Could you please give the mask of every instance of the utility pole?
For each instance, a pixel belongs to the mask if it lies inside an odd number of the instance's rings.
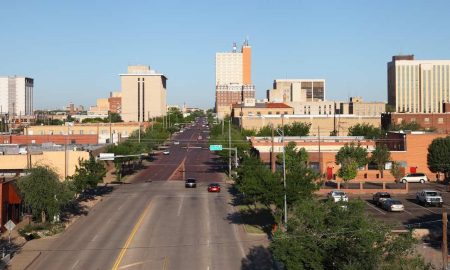
[[[283,153],[283,175],[284,193],[284,230],[288,229],[286,228],[288,219],[287,214],[287,205],[286,186],[286,167],[285,148],[285,141],[284,134],[285,136],[284,129],[284,115],[282,115],[282,135]]]
[[[222,121],[222,136],[224,133],[224,118]]]
[[[276,171],[275,160],[274,142],[274,128],[272,124],[271,128],[272,126],[272,141],[271,158],[271,169],[273,173]]]
[[[112,124],[111,113],[109,113],[109,127],[110,139],[110,143],[113,143],[112,132]]]
[[[141,140],[141,124],[139,120],[138,125],[139,123],[138,134],[138,141],[140,144]]]
[[[230,117],[229,122],[228,132],[229,138],[229,148],[231,149],[231,119]],[[231,150],[228,150],[229,152],[229,176],[231,179]]]
[[[447,229],[447,213],[445,210],[442,214],[442,230],[442,253],[443,265],[443,269],[446,270],[448,265],[448,256]]]
[[[318,144],[319,160],[319,171],[321,176],[322,174],[322,168],[321,164],[322,166],[321,157],[321,143],[320,139],[321,141],[320,136],[320,128],[318,125]]]

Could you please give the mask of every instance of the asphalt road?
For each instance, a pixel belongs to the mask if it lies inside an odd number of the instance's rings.
[[[50,249],[42,251],[42,255],[27,269],[184,269],[188,270],[209,269],[241,269],[241,261],[246,255],[241,229],[229,220],[229,215],[233,212],[227,187],[222,181],[222,175],[216,171],[217,164],[214,163],[214,157],[208,150],[187,148],[184,146],[201,145],[206,146],[206,141],[196,142],[200,133],[205,140],[206,134],[197,125],[176,136],[180,144],[169,146],[170,155],[159,155],[156,161],[136,177],[136,182],[118,187],[93,209],[88,215],[83,217],[61,235]],[[183,181],[166,181],[184,159],[186,177],[195,177],[199,180],[197,189],[185,189]],[[221,182],[223,189],[221,193],[208,193],[205,188],[209,182]]]

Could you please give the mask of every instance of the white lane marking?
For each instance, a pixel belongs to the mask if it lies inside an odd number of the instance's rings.
[[[436,212],[432,211],[429,209],[423,206],[419,205],[419,207],[428,211],[434,214],[438,214]]]
[[[184,195],[183,197],[182,195],[181,200],[177,213],[177,216],[180,216],[182,207],[184,200]]]
[[[92,241],[93,243],[98,236],[98,234],[97,234],[91,239],[91,243]]]
[[[134,263],[129,264],[119,267],[119,269],[124,269],[129,268],[135,266],[144,264],[148,262],[152,262],[154,260],[148,260],[146,261],[142,261]]]
[[[409,215],[414,216],[412,213],[406,210],[403,211],[409,214]]]
[[[75,268],[78,264],[80,260],[78,260],[72,265],[71,269],[75,269]]]
[[[367,202],[366,203],[367,205],[379,212],[383,214],[384,215],[385,215],[387,214],[383,211],[379,209],[371,204]]]
[[[208,264],[207,269],[208,270],[210,270],[210,266]]]

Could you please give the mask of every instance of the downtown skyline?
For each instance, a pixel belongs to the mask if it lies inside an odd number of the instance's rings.
[[[214,107],[214,53],[231,51],[233,42],[240,44],[247,36],[253,48],[253,81],[256,87],[256,98],[264,98],[274,79],[297,78],[322,78],[327,80],[327,99],[345,100],[350,96],[361,95],[365,100],[387,101],[387,63],[394,54],[414,54],[417,59],[450,59],[450,54],[444,44],[450,44],[450,35],[446,28],[448,21],[446,17],[450,4],[444,1],[435,1],[432,6],[424,1],[383,1],[376,3],[369,1],[323,1],[311,3],[304,1],[288,1],[281,4],[274,1],[264,1],[257,5],[255,1],[249,1],[236,6],[218,1],[208,7],[203,1],[190,2],[172,1],[151,5],[142,0],[130,5],[122,5],[118,2],[97,1],[91,4],[85,1],[59,6],[44,0],[38,4],[7,3],[0,12],[0,23],[5,27],[5,39],[11,42],[0,42],[0,75],[6,76],[17,75],[35,78],[35,108],[60,108],[70,102],[89,106],[95,104],[95,99],[106,95],[111,91],[121,90],[119,74],[125,71],[127,65],[140,64],[149,65],[168,76],[168,104],[185,104],[207,108]]]

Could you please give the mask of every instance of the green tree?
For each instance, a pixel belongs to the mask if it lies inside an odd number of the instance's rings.
[[[286,177],[286,187],[287,185],[286,193],[288,206],[294,205],[297,201],[311,198],[316,190],[318,190],[319,186],[316,182],[320,175],[311,169],[308,164],[308,152],[303,148],[297,151],[295,142],[289,142],[285,149]],[[282,154],[277,155],[277,162],[282,165]]]
[[[349,143],[351,144],[346,144],[340,149],[336,155],[336,164],[341,166],[338,172],[338,176],[342,178],[346,181],[350,180],[355,178],[357,174],[357,169],[360,167],[364,167],[368,162],[367,154],[367,149],[353,143]]]
[[[432,141],[428,148],[427,161],[428,166],[431,171],[435,173],[440,172],[445,174],[446,178],[450,178],[450,136],[444,138],[437,138]]]
[[[355,269],[377,270],[382,269],[412,269],[416,270],[431,269],[431,266],[424,263],[423,259],[414,253],[414,240],[411,233],[399,235],[392,233],[390,227],[367,216],[364,210],[364,202],[360,200],[353,200],[347,203],[344,209],[341,203],[323,202],[313,199],[300,201],[295,207],[288,224],[286,233],[277,232],[270,246],[272,253],[277,261],[283,264],[286,270],[309,269],[326,270]]]
[[[390,152],[388,148],[385,144],[377,144],[375,149],[372,152],[371,161],[375,163],[375,165],[376,163],[382,179],[384,176],[384,169],[385,165],[390,159]]]
[[[368,139],[374,139],[382,137],[382,133],[381,129],[374,126],[370,124],[364,123],[360,124],[357,124],[353,126],[351,126],[348,130],[348,135],[351,136],[363,136]]]
[[[123,121],[120,114],[116,113],[114,113],[110,112],[109,115],[109,119],[105,119],[108,121],[113,122],[111,123],[123,122]]]
[[[240,192],[244,194],[246,199],[254,205],[258,202],[266,206],[267,208],[272,210],[275,216],[277,213],[277,209],[283,204],[283,186],[280,180],[279,174],[273,174],[268,167],[264,165],[258,157],[252,156],[246,156],[238,169],[238,177],[236,181],[236,186]]]
[[[401,178],[405,175],[404,170],[404,169],[400,164],[399,162],[394,161],[393,160],[391,169],[390,171],[393,177],[395,178],[396,182],[399,182]]]
[[[264,137],[268,137],[272,136],[272,127],[269,125],[267,125],[263,127],[257,132],[257,136]]]
[[[389,130],[395,131],[404,130],[418,131],[419,130],[425,130],[424,128],[420,126],[421,125],[414,121],[410,122],[409,123],[403,120],[400,124],[395,124],[390,126]]]
[[[340,169],[338,171],[338,176],[342,178],[344,181],[348,181],[354,179],[357,175],[358,166],[357,162],[354,159],[350,158],[346,158],[348,159],[344,159],[340,164],[341,165]]]
[[[23,198],[25,205],[30,206],[33,216],[36,217],[41,216],[41,222],[45,223],[48,217],[53,217],[59,213],[60,209],[73,199],[73,192],[71,191],[67,182],[60,182],[57,173],[49,167],[45,166],[38,166],[28,170],[27,175],[19,179],[17,185]]]
[[[78,166],[77,166],[74,174],[69,178],[72,182],[73,189],[76,193],[80,193],[87,189],[96,187],[99,183],[103,181],[103,178],[106,174],[106,170],[103,163],[97,162],[93,156],[89,160],[85,160],[79,159]]]
[[[311,123],[295,122],[290,125],[285,125],[284,128],[285,136],[308,136],[310,132]]]

